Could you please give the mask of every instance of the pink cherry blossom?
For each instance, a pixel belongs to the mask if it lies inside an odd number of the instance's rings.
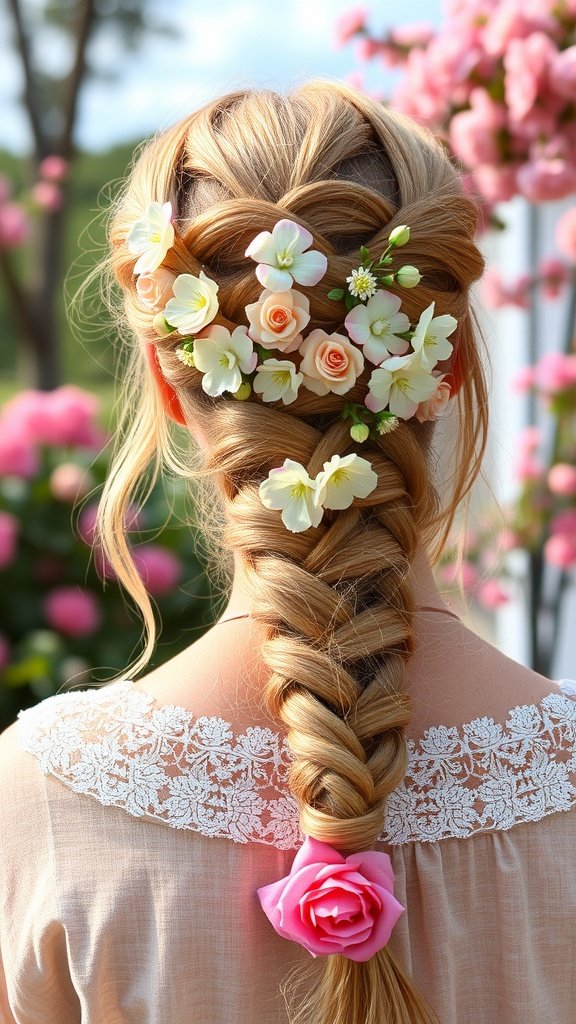
[[[514,466],[514,470],[516,479],[523,483],[540,479],[544,468],[540,461],[534,457],[531,453],[519,451]]]
[[[535,382],[538,389],[545,394],[552,395],[572,387],[576,386],[576,355],[565,355],[553,352],[543,354],[535,368]]]
[[[14,202],[8,202],[0,206],[0,248],[15,248],[20,246],[27,240],[30,230],[30,226],[28,217],[24,209],[18,204]]]
[[[63,201],[63,196],[60,188],[53,181],[41,180],[34,185],[31,191],[31,195],[33,200],[39,207],[47,212],[55,212],[61,208]]]
[[[505,73],[505,89],[506,101],[510,116],[513,121],[520,121],[531,113],[538,97],[547,88],[549,71],[557,51],[549,36],[542,32],[534,32],[525,38],[520,38],[516,35],[510,39],[503,57]]]
[[[39,166],[39,173],[40,177],[48,181],[62,181],[67,177],[68,171],[68,163],[66,159],[58,155],[49,155],[42,160]]]
[[[552,519],[549,527],[551,535],[564,535],[571,539],[576,544],[576,508],[567,508],[557,513]]]
[[[566,160],[560,158],[548,159],[539,158],[521,165],[517,173],[517,182],[520,190],[526,198],[533,202],[539,202],[562,199],[576,190],[576,168]]]
[[[573,206],[562,215],[556,224],[555,237],[558,248],[574,263],[576,263],[576,206]]]
[[[440,580],[448,585],[455,584],[461,585],[465,591],[469,591],[477,586],[479,579],[478,572],[474,565],[465,559],[463,559],[460,565],[456,562],[452,563],[448,563],[439,570],[439,576]]]
[[[369,37],[361,37],[357,40],[356,47],[356,52],[357,56],[360,61],[368,61],[372,59],[383,50],[382,49],[381,44]]]
[[[19,523],[15,516],[10,513],[0,510],[0,570],[9,566],[15,560],[17,539],[19,531]]]
[[[554,493],[559,495],[568,496],[576,495],[576,467],[566,463],[556,463],[549,471],[547,480],[549,489]]]
[[[550,564],[561,569],[566,569],[570,568],[576,564],[576,539],[571,538],[564,534],[557,533],[551,536],[546,542],[544,546],[544,556],[546,561]]]
[[[569,272],[568,268],[564,262],[554,257],[550,257],[542,261],[539,268],[539,278],[542,291],[546,298],[551,299],[557,298],[562,292],[569,279]]]
[[[410,49],[417,47],[424,48],[428,46],[434,36],[434,30],[430,23],[424,22],[415,22],[408,24],[401,24],[394,26],[390,29],[390,37],[395,44]]]
[[[339,17],[336,21],[335,29],[337,45],[341,46],[348,42],[352,37],[365,30],[368,13],[366,9],[362,8],[356,8],[346,12]]]
[[[134,549],[134,558],[136,566],[146,588],[150,594],[159,596],[174,590],[180,580],[182,572],[182,564],[179,558],[171,551],[158,545],[148,544],[141,545]]]
[[[534,454],[539,447],[542,441],[542,435],[541,430],[536,426],[530,425],[523,428],[518,435],[517,440],[517,446],[518,450],[525,454]]]
[[[576,45],[572,45],[566,49],[555,54],[552,60],[551,67],[551,84],[554,91],[568,100],[573,101],[576,94]]]
[[[516,373],[512,379],[510,385],[511,389],[514,393],[521,394],[525,393],[535,386],[535,380],[536,372],[535,367],[530,366],[526,366]]]
[[[486,271],[482,281],[484,302],[491,308],[498,309],[508,305],[513,305],[522,309],[529,309],[531,305],[530,287],[533,279],[528,275],[521,275],[512,285],[505,285],[502,281],[498,272],[494,268]]]
[[[102,618],[99,604],[94,594],[79,587],[70,586],[53,589],[43,601],[43,611],[49,625],[59,632],[67,636],[84,636],[92,634],[100,627]]]
[[[502,153],[499,135],[507,120],[506,108],[501,104],[493,102],[484,88],[475,88],[470,95],[470,109],[456,114],[451,119],[449,132],[451,145],[455,152],[468,167],[475,167],[482,164],[496,164],[501,161]]]
[[[473,177],[481,193],[488,202],[492,203],[503,202],[512,198],[517,193],[517,174],[520,164],[516,162],[494,166],[489,164],[478,166],[473,169]]]
[[[510,596],[503,588],[499,580],[493,578],[484,581],[478,587],[475,594],[477,601],[485,608],[489,610],[495,610],[510,601]]]

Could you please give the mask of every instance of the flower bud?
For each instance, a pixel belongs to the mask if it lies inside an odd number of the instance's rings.
[[[397,283],[406,288],[412,288],[419,284],[421,276],[417,268],[410,265],[405,265],[398,270],[395,275]]]
[[[406,225],[400,225],[393,229],[389,237],[389,244],[396,247],[402,247],[409,241],[410,235],[410,228]]]
[[[368,439],[369,435],[369,428],[367,424],[361,423],[354,423],[350,429],[350,434],[353,440],[358,443],[362,443]]]
[[[175,328],[171,327],[166,320],[163,312],[159,312],[153,319],[152,324],[156,333],[160,337],[166,337],[175,332]]]
[[[237,391],[233,393],[234,398],[240,401],[244,401],[248,399],[251,395],[252,391],[251,385],[247,382],[243,382]]]
[[[176,348],[176,357],[185,365],[193,368],[195,366],[193,350],[193,342],[187,341],[189,342],[184,342]]]

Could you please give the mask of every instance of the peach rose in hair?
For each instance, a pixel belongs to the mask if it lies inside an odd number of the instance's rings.
[[[140,275],[136,282],[136,290],[139,300],[145,307],[156,310],[163,309],[173,294],[173,284],[177,275],[164,268],[157,269]]]
[[[289,353],[297,350],[302,340],[301,332],[310,321],[309,304],[308,297],[292,289],[279,293],[264,289],[258,302],[246,305],[246,312],[250,322],[249,336],[264,347]]]
[[[329,335],[320,328],[311,332],[299,348],[303,358],[299,369],[304,375],[304,387],[318,395],[325,395],[331,392],[343,394],[351,389],[364,368],[364,358],[360,350],[352,344],[348,338],[343,335],[336,333]]]
[[[427,401],[420,402],[415,413],[415,418],[420,422],[434,421],[445,413],[448,402],[451,396],[451,388],[448,382],[440,380],[436,391]]]

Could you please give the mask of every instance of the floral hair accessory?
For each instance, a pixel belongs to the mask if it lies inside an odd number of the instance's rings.
[[[269,472],[268,478],[259,485],[259,496],[264,506],[269,509],[282,511],[282,521],[288,530],[297,533],[319,525],[325,509],[335,510],[349,508],[355,497],[366,498],[378,485],[378,478],[369,461],[353,453],[343,457],[335,454],[324,466],[313,481],[304,466],[295,460],[286,459],[281,467],[276,467]]]
[[[173,283],[173,297],[169,299],[164,311],[164,317],[168,325],[177,330],[181,334],[195,334],[211,323],[217,314],[219,306],[217,296],[219,286],[201,270],[198,277],[191,274],[180,274]]]
[[[147,273],[155,270],[161,265],[168,251],[174,243],[174,229],[172,223],[172,209],[170,201],[165,203],[151,202],[147,207],[142,217],[133,224],[127,236],[127,243],[129,251],[140,256],[134,267],[134,274],[140,274]]]
[[[383,852],[365,851],[344,857],[328,845],[307,836],[295,858],[289,876],[256,890],[262,908],[279,935],[300,944],[314,956],[337,954],[359,962],[366,962],[388,943],[393,929],[404,909],[394,895],[394,877],[389,856]]]
[[[258,234],[246,250],[245,255],[257,262],[256,275],[263,287],[277,293],[286,291],[292,287],[293,281],[306,286],[313,286],[319,282],[327,271],[327,257],[315,249],[305,252],[313,242],[313,237],[308,230],[289,220],[283,219],[276,224],[272,232],[265,231]]]

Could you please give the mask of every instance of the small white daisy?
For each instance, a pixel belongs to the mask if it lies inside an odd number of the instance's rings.
[[[350,294],[364,301],[372,297],[375,293],[377,289],[377,282],[376,278],[370,271],[363,267],[353,269],[350,275],[346,279],[349,285],[348,290]]]

